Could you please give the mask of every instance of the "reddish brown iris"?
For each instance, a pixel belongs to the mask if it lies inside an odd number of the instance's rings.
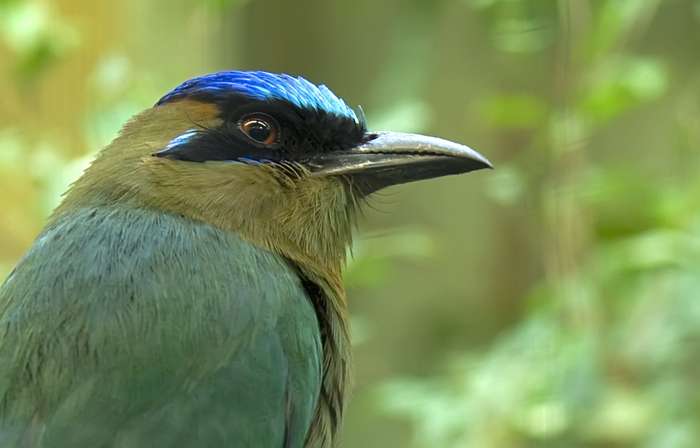
[[[250,138],[256,142],[261,144],[268,145],[274,144],[278,140],[279,134],[279,125],[275,119],[265,114],[253,114],[243,117],[239,123],[240,130]]]

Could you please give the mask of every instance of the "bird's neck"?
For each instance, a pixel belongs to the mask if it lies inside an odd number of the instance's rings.
[[[270,166],[222,162],[195,163],[169,160],[152,156],[175,138],[196,127],[214,127],[221,123],[205,105],[193,113],[190,107],[185,114],[181,108],[158,107],[146,110],[127,123],[113,142],[101,151],[82,177],[76,182],[54,214],[58,215],[75,208],[98,205],[129,204],[154,208],[190,217],[235,233],[264,249],[277,253],[292,261],[311,274],[339,283],[354,225],[355,200],[338,179],[297,178],[280,176],[280,170]]]

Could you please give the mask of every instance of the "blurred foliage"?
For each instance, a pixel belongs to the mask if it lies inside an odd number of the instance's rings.
[[[697,163],[700,155],[700,92],[695,71],[684,96],[668,89],[679,82],[665,58],[637,53],[627,39],[642,37],[662,2],[558,2],[566,22],[558,24],[562,35],[558,50],[546,44],[551,31],[552,6],[533,11],[533,2],[514,0],[477,1],[475,5],[490,12],[495,45],[501,52],[552,51],[564,67],[559,74],[565,98],[554,101],[518,92],[489,94],[474,104],[475,113],[495,127],[503,129],[534,128],[528,158],[547,150],[548,173],[526,173],[527,159],[500,165],[488,184],[490,197],[507,206],[527,195],[537,194],[544,253],[545,274],[527,295],[527,309],[520,321],[482,351],[449,355],[440,375],[428,378],[394,379],[380,388],[379,395],[384,412],[410,420],[415,428],[414,447],[521,447],[525,446],[608,447],[693,447],[700,441],[700,396],[695,383],[700,367],[700,173]],[[676,122],[675,138],[659,149],[678,164],[673,172],[661,174],[661,170],[642,165],[633,157],[618,165],[590,160],[590,140],[609,122],[622,119],[624,114],[664,98],[684,109],[684,120]]]
[[[0,2],[0,35],[4,44],[11,52],[17,79],[26,82],[35,78],[67,54],[70,50],[78,45],[79,41],[76,29],[65,20],[56,14],[49,3],[36,1],[4,0]]]
[[[693,447],[700,439],[700,397],[694,384],[700,370],[700,101],[700,2],[693,0],[439,0],[286,3],[281,0],[128,1],[117,4],[84,1],[0,0],[0,276],[7,273],[40,229],[45,218],[96,151],[113,139],[122,123],[185,78],[216,69],[250,68],[292,72],[329,85],[352,105],[361,98],[371,128],[431,133],[471,142],[497,165],[494,172],[403,187],[372,198],[346,274],[357,355],[358,385],[345,430],[343,447]]]

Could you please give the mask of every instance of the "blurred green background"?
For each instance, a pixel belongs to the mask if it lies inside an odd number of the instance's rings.
[[[62,194],[98,150],[115,136],[121,124],[187,78],[222,69],[259,69],[300,75],[329,86],[352,106],[362,104],[371,128],[428,133],[471,145],[493,161],[497,170],[395,187],[377,195],[365,211],[346,281],[355,334],[356,384],[341,447],[656,447],[700,447],[700,1],[696,0],[218,0],[198,1],[176,0],[0,0],[0,278],[4,277],[33,240]]]

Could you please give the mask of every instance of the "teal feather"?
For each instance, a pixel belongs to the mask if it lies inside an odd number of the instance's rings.
[[[322,351],[317,317],[294,270],[281,256],[265,251],[230,233],[204,223],[149,208],[86,208],[56,217],[37,239],[0,290],[0,447],[54,448],[266,447],[303,446],[321,387]]]

